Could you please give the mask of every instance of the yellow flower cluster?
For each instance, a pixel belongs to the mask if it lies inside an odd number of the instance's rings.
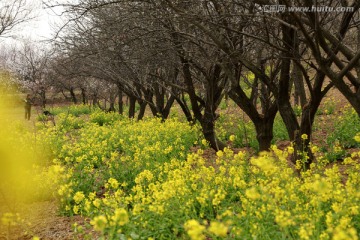
[[[349,239],[357,239],[358,223],[355,219],[359,216],[357,205],[360,201],[360,196],[354,184],[359,183],[359,174],[349,166],[347,173],[349,177],[344,185],[342,176],[337,166],[325,169],[320,166],[314,165],[312,169],[303,173],[301,177],[297,177],[295,172],[288,166],[286,158],[287,153],[277,149],[272,153],[265,153],[257,157],[251,158],[249,163],[243,152],[234,154],[228,149],[217,153],[218,158],[215,164],[207,164],[198,153],[189,155],[187,162],[181,164],[177,163],[172,167],[167,164],[160,172],[168,177],[159,182],[147,181],[138,181],[132,196],[132,201],[138,211],[134,212],[133,225],[142,225],[135,220],[139,218],[148,222],[157,215],[167,219],[171,216],[176,216],[181,219],[188,217],[193,218],[184,222],[184,230],[191,239],[204,239],[214,236],[231,239],[238,238],[264,238],[268,236],[275,238],[295,236],[299,239],[335,239],[340,239],[345,236]],[[331,221],[322,222],[325,216],[331,216]],[[149,176],[150,172],[144,172],[139,176]],[[161,212],[156,206],[162,206]],[[211,219],[208,223],[202,219]],[[156,230],[149,227],[150,232]],[[172,217],[173,222],[179,221]]]
[[[105,124],[86,123],[74,132],[68,132],[64,138],[52,142],[62,144],[53,148],[57,165],[64,167],[67,174],[57,192],[60,199],[62,210],[68,214],[81,214],[91,218],[91,225],[107,239],[133,239],[138,238],[169,239],[357,239],[360,229],[359,213],[360,197],[360,168],[356,160],[360,154],[355,153],[345,159],[342,167],[336,165],[324,168],[323,160],[313,164],[310,170],[299,173],[290,167],[287,158],[294,150],[292,146],[283,151],[273,146],[271,151],[251,158],[244,152],[235,153],[229,149],[219,150],[213,158],[203,159],[203,150],[188,155],[186,151],[196,140],[203,145],[208,143],[196,137],[194,129],[188,125],[172,120],[163,122],[153,119],[137,122],[126,119]],[[47,130],[51,140],[53,132]],[[305,134],[302,139],[307,140]]]

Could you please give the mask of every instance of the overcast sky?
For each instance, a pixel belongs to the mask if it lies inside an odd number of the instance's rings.
[[[31,0],[35,3],[34,6],[36,6],[35,12],[36,18],[28,24],[24,25],[23,30],[24,31],[22,31],[25,36],[28,35],[35,40],[42,40],[51,38],[54,34],[54,27],[56,27],[56,25],[60,23],[60,19],[58,15],[51,10],[46,8],[41,4],[41,0]]]
[[[59,16],[50,9],[46,9],[41,0],[27,0],[29,7],[31,7],[33,11],[34,19],[19,25],[10,32],[11,38],[6,38],[0,40],[10,44],[14,41],[23,41],[21,40],[37,41],[37,42],[50,39],[54,34],[56,25],[61,25],[61,21]],[[58,9],[55,11],[58,13],[62,12]]]

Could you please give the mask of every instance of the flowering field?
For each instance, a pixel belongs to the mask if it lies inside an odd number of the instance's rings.
[[[8,128],[1,129],[1,152],[5,153],[17,146],[24,146],[17,154],[18,163],[27,167],[19,171],[15,166],[2,164],[2,191],[6,196],[2,201],[14,199],[26,201],[41,201],[56,198],[60,214],[67,216],[82,216],[85,220],[73,226],[72,234],[74,239],[203,239],[358,239],[360,231],[360,177],[359,152],[354,152],[338,164],[330,164],[325,154],[317,152],[317,163],[312,164],[311,169],[303,172],[301,158],[293,168],[289,164],[288,158],[293,152],[291,145],[282,150],[274,146],[270,152],[252,156],[244,151],[233,151],[227,147],[212,157],[203,157],[208,146],[197,127],[173,118],[164,122],[154,118],[147,118],[142,121],[135,121],[114,113],[94,112],[84,114],[58,113],[55,126],[50,122],[39,122],[30,130],[18,122],[7,123]],[[26,225],[21,216],[9,208],[7,212],[1,212],[1,223],[9,228],[1,228],[9,231],[19,225]],[[28,231],[26,237],[42,238]],[[231,134],[229,142],[236,143],[237,137]],[[360,134],[353,139],[360,142]],[[14,170],[6,176],[5,170]],[[318,147],[312,146],[315,153]]]

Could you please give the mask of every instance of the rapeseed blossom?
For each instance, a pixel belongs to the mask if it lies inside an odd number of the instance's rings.
[[[236,138],[235,135],[230,135],[229,139],[231,142],[235,141]]]
[[[225,224],[220,222],[214,221],[213,220],[210,224],[209,229],[208,227],[209,232],[213,233],[215,236],[224,238],[225,237],[227,236],[228,228]]]
[[[205,229],[205,226],[202,225],[197,221],[193,219],[192,219],[188,221],[184,224],[185,231],[186,230],[188,235],[190,236],[191,240],[201,240],[205,239],[205,235],[203,233]]]
[[[127,211],[123,208],[116,208],[114,214],[111,218],[114,223],[120,225],[118,226],[122,226],[129,222],[129,219]]]
[[[96,216],[92,221],[91,219],[90,224],[94,226],[94,228],[96,231],[100,231],[100,232],[104,230],[106,227],[108,222],[106,217],[103,215],[99,215],[101,216]]]
[[[76,204],[79,204],[85,197],[84,193],[80,191],[81,192],[75,192],[77,193],[73,196],[75,197],[73,198]]]
[[[119,184],[119,183],[116,179],[112,178],[109,178],[108,183],[111,187],[111,188],[116,189],[118,188]]]
[[[162,124],[160,120],[146,119],[135,124],[132,120],[113,120],[105,114],[93,116],[94,123],[84,122],[75,133],[68,131],[64,138],[56,138],[53,131],[40,132],[39,137],[43,134],[54,143],[52,151],[56,158],[56,163],[63,168],[62,173],[66,175],[57,191],[62,210],[69,215],[78,213],[90,218],[93,228],[100,232],[101,236],[108,239],[125,238],[160,238],[205,239],[209,238],[238,239],[290,238],[301,239],[356,239],[360,227],[357,220],[359,216],[360,195],[357,190],[360,183],[359,168],[357,163],[358,153],[353,153],[343,160],[344,167],[328,166],[326,157],[319,157],[309,170],[296,172],[289,166],[287,157],[295,151],[292,145],[283,150],[273,146],[270,152],[260,154],[251,158],[244,152],[235,153],[227,148],[214,154],[213,158],[203,159],[204,147],[194,153],[188,154],[187,150],[196,142],[205,143],[194,132],[194,128],[182,123],[170,120]],[[100,121],[100,116],[108,122],[100,126],[94,122]],[[315,145],[311,145],[312,151],[321,154]],[[302,158],[297,165],[302,170]],[[301,139],[306,140],[308,136],[303,135]]]
[[[354,138],[355,141],[360,142],[360,134],[357,134]]]
[[[308,135],[306,134],[302,134],[301,137],[301,139],[305,140],[308,139]]]

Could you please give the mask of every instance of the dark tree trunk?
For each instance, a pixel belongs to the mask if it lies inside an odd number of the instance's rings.
[[[175,100],[175,98],[172,94],[168,99],[164,108],[162,112],[162,118],[163,120],[167,119],[170,113],[171,108]]]
[[[115,102],[110,101],[110,105],[108,111],[111,112],[115,112],[116,111],[115,106]]]
[[[46,92],[45,90],[41,90],[39,94],[40,96],[41,107],[44,109],[46,108],[46,102],[47,104],[46,97]]]
[[[77,104],[77,100],[76,95],[73,88],[71,87],[69,90],[71,97],[73,103],[76,104]]]
[[[129,110],[128,114],[129,118],[134,118],[135,116],[135,112],[136,98],[132,96],[128,96],[129,102]]]
[[[215,149],[216,151],[221,150],[222,150],[227,146],[219,140],[216,136],[215,129],[215,113],[210,111],[205,110],[204,116],[201,122],[202,130],[204,137],[210,144],[211,148]]]
[[[139,100],[140,107],[138,115],[137,120],[142,120],[144,116],[147,104],[147,102],[143,100],[141,100],[140,102]]]
[[[290,140],[295,140],[295,135],[299,130],[299,125],[295,114],[290,103],[290,94],[289,90],[290,84],[290,70],[292,54],[289,49],[289,51],[283,53],[282,56],[281,68],[277,98],[278,108],[287,130]],[[294,39],[295,31],[289,27],[283,24],[282,26],[282,35],[283,42],[286,48],[290,48],[294,46]]]
[[[268,108],[263,110],[264,114],[260,115],[250,99],[246,97],[246,95],[239,85],[235,87],[233,87],[229,93],[230,98],[246,113],[254,124],[256,130],[257,140],[259,144],[259,151],[268,151],[271,145],[271,142],[273,138],[273,125],[274,121],[277,111],[277,106],[275,103],[267,104]]]
[[[123,93],[121,89],[119,87],[118,90],[118,100],[119,114],[123,114]]]
[[[183,100],[178,97],[175,97],[176,102],[179,104],[188,122],[194,122],[194,120],[191,114],[191,112],[187,105],[185,99],[184,101],[184,97]]]
[[[98,98],[97,94],[93,94],[92,103],[93,107],[98,106],[99,105]]]
[[[184,82],[186,86],[186,91],[189,95],[192,111],[194,118],[200,122],[205,139],[209,142],[211,147],[216,150],[220,150],[224,149],[225,145],[219,141],[216,136],[215,129],[215,112],[222,97],[222,93],[224,89],[224,83],[221,75],[222,69],[221,65],[217,63],[212,65],[209,70],[208,74],[203,72],[204,79],[206,80],[206,92],[205,99],[197,95],[192,73],[191,68],[192,67],[196,68],[196,65],[192,65],[187,56],[185,56],[181,41],[179,41],[179,35],[174,31],[172,35],[178,53],[182,64],[182,70],[183,74]],[[202,111],[202,107],[206,107],[203,115]]]
[[[310,148],[310,143],[312,136],[312,127],[314,120],[316,111],[320,103],[317,98],[313,101],[304,107],[302,111],[300,130],[296,135],[294,140],[295,144],[294,150],[294,155],[295,159],[291,160],[295,163],[296,160],[302,159],[305,169],[309,169],[312,162],[313,162],[314,158],[313,154]]]
[[[357,43],[356,45],[357,51],[360,51],[360,25],[358,24],[356,28],[357,30]],[[360,65],[358,64],[355,68],[357,75],[358,79],[360,79]],[[359,116],[360,118],[360,115]]]
[[[294,101],[295,105],[299,105],[299,99],[301,107],[304,107],[307,101],[306,100],[306,95],[305,91],[303,75],[299,65],[297,64],[300,64],[300,59],[301,55],[299,47],[300,46],[298,34],[297,32],[294,32],[294,56],[296,59],[296,61],[293,61],[292,79],[294,84]]]
[[[81,88],[82,103],[85,104],[87,104],[88,100],[87,101],[86,90],[83,88]]]
[[[299,67],[295,62],[293,65],[293,71],[292,73],[294,85],[294,104],[298,106],[300,102],[300,106],[303,107],[306,103],[306,96],[305,92],[303,76],[301,71]]]
[[[110,105],[108,111],[110,112],[114,112],[116,111],[115,106],[116,97],[115,94],[111,93],[110,94],[109,99],[109,103]]]
[[[266,118],[264,118],[260,121],[258,121],[254,122],[255,127],[257,135],[256,137],[259,144],[259,151],[269,151],[273,137],[273,128],[274,120],[275,116],[270,116]]]

